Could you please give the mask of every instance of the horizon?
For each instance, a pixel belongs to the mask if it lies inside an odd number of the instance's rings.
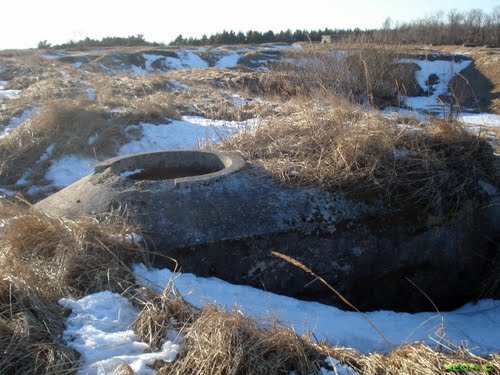
[[[381,28],[385,20],[390,18],[393,24],[413,21],[432,16],[442,12],[446,15],[452,8],[465,13],[472,9],[480,9],[488,14],[500,5],[498,0],[478,0],[472,6],[468,0],[443,1],[421,0],[416,10],[413,1],[403,0],[396,3],[386,0],[375,3],[368,0],[352,0],[348,3],[328,0],[317,0],[307,7],[302,4],[280,0],[271,3],[263,0],[256,0],[249,6],[236,6],[230,0],[220,0],[210,3],[187,0],[180,4],[167,4],[153,0],[145,0],[140,8],[130,1],[106,1],[88,0],[85,6],[71,9],[61,1],[53,0],[42,2],[29,0],[23,3],[15,2],[7,2],[2,5],[4,16],[1,22],[5,30],[13,30],[10,34],[2,33],[0,37],[0,50],[37,48],[37,43],[44,40],[53,45],[90,38],[99,40],[105,37],[125,37],[142,34],[147,41],[168,44],[181,34],[185,38],[199,38],[204,34],[209,35],[228,30],[247,32],[251,30],[262,32],[270,30],[276,32],[289,29],[294,30],[353,29],[358,28],[362,30]],[[19,19],[30,27],[19,26]]]

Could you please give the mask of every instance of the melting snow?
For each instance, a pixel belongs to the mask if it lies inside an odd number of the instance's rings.
[[[28,170],[24,172],[20,178],[16,181],[16,185],[21,186],[27,185],[29,183],[28,178],[31,173],[31,169],[28,169]]]
[[[68,186],[83,177],[92,173],[93,173],[93,167],[91,166],[96,161],[73,154],[71,155],[66,155],[57,159],[53,160],[45,175],[45,179],[51,182],[54,187],[59,188],[63,188]]]
[[[500,115],[494,114],[483,113],[477,114],[464,114],[459,115],[459,120],[467,124],[485,125],[486,126],[500,127]]]
[[[415,59],[400,59],[399,62],[404,63],[414,63],[418,65],[420,69],[415,73],[415,77],[420,87],[425,91],[431,89],[432,93],[427,96],[410,97],[406,97],[406,104],[416,110],[439,111],[443,111],[443,106],[438,97],[447,94],[448,90],[448,86],[453,76],[468,67],[472,62],[472,60],[463,60],[458,62],[441,60],[432,61]],[[434,85],[428,85],[429,78],[434,73],[439,79]]]
[[[293,327],[300,334],[311,330],[319,340],[324,339],[331,343],[355,348],[365,353],[376,350],[388,350],[387,345],[360,314],[352,311],[343,311],[335,307],[313,302],[308,302],[275,294],[247,286],[233,285],[216,278],[204,278],[185,273],[176,275],[175,285],[188,302],[202,308],[205,303],[215,302],[228,308],[236,306],[247,314],[263,317],[275,315],[284,323]],[[488,299],[473,303],[469,303],[452,312],[443,312],[440,316],[433,312],[409,313],[398,313],[390,311],[376,311],[365,314],[395,346],[406,342],[425,341],[432,345],[431,337],[438,339],[436,332],[443,318],[445,328],[445,339],[459,345],[463,342],[467,342],[471,350],[480,354],[492,353],[500,351],[500,339],[497,328],[500,324],[500,301]],[[134,271],[141,282],[146,283],[160,292],[174,275],[169,269],[149,269],[144,265],[134,265]]]
[[[8,90],[4,89],[4,87],[7,82],[8,81],[0,81],[0,98],[4,98],[11,99],[16,98],[18,97],[21,90]]]
[[[38,164],[47,161],[48,159],[52,154],[55,147],[55,144],[52,144],[48,146],[45,152],[36,162]]]
[[[144,169],[136,169],[131,171],[127,171],[120,173],[121,178],[122,177],[127,177],[142,173],[143,171],[144,173]]]
[[[240,54],[235,52],[232,52],[222,56],[216,63],[216,67],[221,68],[233,67],[236,66],[240,58]]]
[[[183,69],[202,68],[206,68],[209,66],[207,62],[202,59],[194,53],[190,51],[182,51],[178,53],[179,57],[180,58],[166,57],[164,61],[166,66],[171,69]]]
[[[33,109],[24,110],[22,114],[18,117],[13,117],[10,121],[8,125],[1,131],[0,132],[0,139],[5,137],[7,136],[16,128],[22,123],[31,117],[38,112],[38,108],[31,108]]]
[[[243,122],[216,120],[211,120],[200,117],[192,116],[185,116],[180,120],[174,120],[170,124],[158,125],[143,123],[136,125],[130,125],[125,130],[130,131],[140,129],[142,132],[142,136],[139,140],[135,140],[122,146],[118,151],[118,155],[123,155],[136,152],[157,151],[166,149],[197,148],[206,143],[217,143],[225,137],[229,137],[238,131],[249,127],[253,127],[257,120],[248,120]]]
[[[156,372],[148,366],[159,360],[170,362],[174,360],[180,350],[180,346],[173,341],[165,339],[160,352],[151,352],[149,345],[141,341],[133,331],[131,327],[138,315],[137,309],[125,298],[116,293],[105,291],[87,296],[79,300],[67,299],[63,298],[58,302],[64,307],[73,311],[66,321],[66,328],[63,335],[69,346],[79,352],[81,356],[80,360],[81,366],[77,374],[101,374],[110,373],[122,363],[128,364],[135,373],[142,375],[154,374]]]
[[[133,65],[128,69],[124,71],[127,73],[143,75],[147,75],[155,70],[152,66],[155,62],[160,61],[162,66],[166,69],[170,69],[174,70],[181,69],[206,68],[210,65],[196,54],[187,50],[182,50],[178,52],[178,58],[158,54],[142,53],[145,60],[145,68]]]
[[[90,146],[94,144],[98,137],[98,134],[97,133],[93,135],[88,138],[87,143]]]
[[[90,100],[96,100],[97,96],[96,91],[92,89],[88,89],[86,90],[87,96]]]
[[[328,371],[322,368],[321,371],[322,371],[322,375],[357,375],[358,373],[348,365],[343,365],[337,360],[331,357],[327,357],[325,361],[326,362],[333,368],[336,370],[334,371]]]
[[[8,189],[2,188],[0,188],[0,199],[7,197],[5,196],[11,197],[9,196],[14,196],[15,192]],[[0,221],[0,225],[2,223],[1,219]]]
[[[152,65],[155,61],[164,59],[166,57],[162,55],[150,54],[144,53],[143,56],[145,59],[145,65],[146,69],[150,71],[154,70],[152,67]]]

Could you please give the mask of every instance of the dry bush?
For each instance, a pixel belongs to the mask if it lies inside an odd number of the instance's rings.
[[[252,132],[246,132],[224,142],[221,148],[242,153],[247,159],[262,166],[280,181],[296,186],[318,186],[327,190],[347,192],[365,198],[383,196],[393,202],[418,204],[438,212],[454,209],[468,199],[482,193],[477,184],[481,178],[498,183],[499,177],[491,147],[486,141],[467,132],[457,122],[439,121],[432,125],[400,126],[376,113],[345,104],[332,110],[326,103],[319,104],[315,101],[302,104],[302,108],[283,117],[274,117]]]
[[[403,55],[395,50],[391,51],[373,47],[362,47],[354,45],[345,50],[306,49],[290,53],[288,58],[273,66],[273,74],[263,75],[262,90],[266,93],[274,93],[287,97],[299,94],[310,94],[319,91],[326,93],[333,93],[354,102],[376,105],[387,104],[399,104],[399,94],[409,95],[418,91],[419,87],[414,77],[414,73],[418,69],[417,65],[397,63]]]
[[[159,374],[267,374],[288,374],[293,371],[298,374],[317,374],[322,364],[319,353],[309,339],[298,336],[292,329],[281,326],[276,322],[265,325],[255,319],[246,316],[236,309],[229,313],[214,306],[207,306],[200,313],[196,320],[182,331],[186,347],[180,358],[171,363],[167,363],[159,370]]]
[[[126,124],[135,124],[142,122],[157,124],[164,124],[172,119],[179,119],[180,115],[177,111],[171,95],[165,92],[160,92],[155,94],[147,96],[143,98],[133,100],[123,103],[124,107],[128,107],[129,111],[117,115],[117,120]]]
[[[194,320],[196,315],[199,311],[196,307],[190,304],[183,299],[173,284],[173,279],[170,282],[161,294],[154,292],[148,288],[143,288],[141,296],[137,298],[136,303],[142,306],[141,311],[137,319],[134,323],[134,330],[144,342],[148,343],[152,347],[159,350],[167,336],[168,331],[172,329],[182,331],[186,325],[191,324]]]

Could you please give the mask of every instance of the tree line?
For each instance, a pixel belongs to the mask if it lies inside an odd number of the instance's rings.
[[[213,45],[276,43],[320,42],[323,35],[330,35],[333,41],[372,43],[410,44],[421,43],[441,45],[446,44],[486,45],[500,46],[500,5],[488,13],[480,9],[473,9],[466,12],[460,12],[454,9],[446,13],[442,11],[425,18],[409,22],[394,22],[388,17],[379,29],[362,30],[358,28],[352,29],[333,29],[329,28],[314,30],[284,30],[277,32],[270,30],[264,32],[252,30],[246,32],[229,30],[224,30],[211,35],[204,35],[198,38],[179,35],[169,44],[175,46],[188,45],[192,46]],[[87,38],[77,41],[73,41],[53,46],[45,40],[38,43],[38,48],[89,48],[123,46],[159,46],[164,44],[146,41],[142,33],[135,36],[123,37],[106,37],[100,40]]]
[[[440,11],[426,18],[410,22],[394,22],[389,18],[386,19],[381,29],[375,31],[367,32],[363,37],[368,41],[379,43],[395,43],[404,44],[423,43],[440,45],[447,44],[485,45],[500,46],[500,6],[496,6],[489,14],[480,9],[473,9],[467,12],[460,12],[454,9],[447,12]]]
[[[195,46],[208,45],[222,45],[245,44],[276,43],[313,42],[317,42],[321,41],[323,35],[331,35],[337,38],[341,38],[351,36],[359,35],[363,32],[360,28],[352,29],[332,29],[327,28],[315,30],[298,30],[293,31],[289,29],[284,31],[274,32],[270,30],[262,32],[251,30],[244,33],[242,31],[236,32],[232,30],[219,32],[210,36],[204,35],[200,38],[192,38],[194,37],[184,38],[181,33],[169,44],[174,46],[185,45],[191,45]]]
[[[453,44],[458,45],[463,44],[500,46],[500,5],[488,13],[480,9],[473,9],[466,12],[460,12],[454,9],[447,12],[440,11],[428,17],[410,22],[394,22],[388,17],[380,29],[374,29],[362,30],[358,28],[354,29],[332,29],[326,28],[322,30],[290,30],[275,32],[271,30],[263,32],[250,30],[245,33],[225,30],[209,36],[204,35],[200,38],[185,38],[180,34],[169,45],[191,45],[195,46],[204,45],[272,43],[317,42],[321,41],[323,35],[331,35],[333,41],[373,43],[412,44],[421,43],[441,45],[446,44]]]
[[[70,49],[93,48],[107,47],[124,46],[160,46],[160,43],[146,41],[142,34],[125,37],[105,37],[100,40],[94,39],[87,37],[84,39],[77,41],[70,41],[66,43],[56,45],[52,45],[45,40],[39,42],[37,48],[42,49],[52,48],[57,49]]]

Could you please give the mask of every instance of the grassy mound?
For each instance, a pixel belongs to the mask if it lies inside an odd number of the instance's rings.
[[[444,212],[458,207],[465,201],[482,194],[477,182],[481,180],[499,182],[499,176],[491,146],[485,140],[470,133],[457,122],[436,120],[432,123],[419,123],[413,120],[403,119],[390,120],[375,112],[369,111],[344,103],[313,100],[303,102],[289,113],[282,116],[273,116],[254,132],[246,132],[224,142],[222,149],[239,152],[249,160],[263,167],[280,181],[296,186],[315,186],[330,190],[350,193],[354,196],[382,196],[393,202],[418,204],[436,212]]]

